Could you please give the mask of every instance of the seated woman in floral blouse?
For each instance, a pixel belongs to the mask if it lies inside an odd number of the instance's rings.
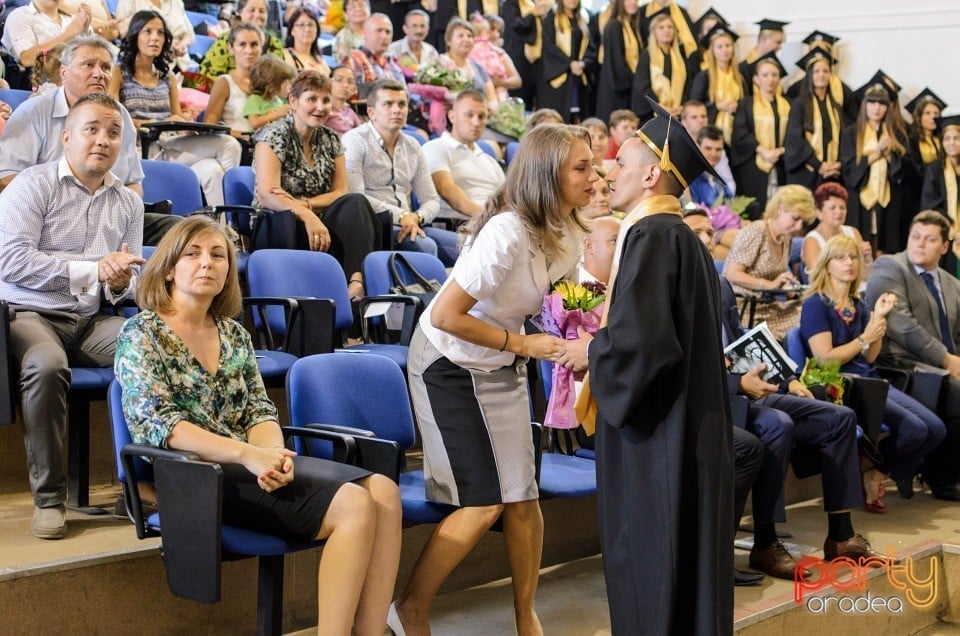
[[[132,438],[136,443],[197,453],[204,460],[221,463],[224,479],[222,510],[224,523],[280,536],[292,542],[327,539],[318,568],[318,606],[326,634],[383,634],[398,567],[401,536],[401,510],[398,487],[388,478],[351,466],[320,459],[299,457],[285,448],[275,409],[266,394],[249,335],[233,317],[242,305],[234,247],[220,225],[204,217],[190,217],[167,233],[144,269],[137,291],[137,304],[144,310],[126,322],[119,335],[115,366],[116,377],[123,388],[122,403]]]

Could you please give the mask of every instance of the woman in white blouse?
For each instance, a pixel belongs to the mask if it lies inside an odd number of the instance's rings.
[[[495,521],[502,516],[505,542],[512,572],[517,633],[521,635],[543,633],[533,606],[542,550],[543,522],[538,500],[526,375],[527,358],[556,359],[565,341],[546,334],[525,335],[522,331],[525,318],[538,312],[552,284],[575,266],[578,256],[578,239],[584,228],[575,210],[588,203],[598,175],[593,168],[589,134],[581,128],[559,125],[540,125],[525,136],[504,182],[486,204],[486,209],[465,226],[465,245],[448,281],[422,316],[410,346],[408,370],[412,399],[422,434],[427,495],[432,500],[460,507],[441,522],[422,552],[406,588],[390,611],[387,624],[397,633],[427,631],[430,603],[443,581],[467,555]]]

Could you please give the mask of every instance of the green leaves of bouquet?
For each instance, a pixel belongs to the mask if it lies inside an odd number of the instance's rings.
[[[569,310],[580,309],[586,311],[592,310],[601,304],[605,299],[605,284],[598,282],[587,282],[580,284],[565,279],[557,282],[552,289],[552,293],[559,293],[563,301],[564,309]]]
[[[800,379],[806,387],[823,386],[827,398],[835,404],[843,404],[845,382],[840,372],[840,364],[839,360],[822,361],[816,358],[811,358],[807,361]]]

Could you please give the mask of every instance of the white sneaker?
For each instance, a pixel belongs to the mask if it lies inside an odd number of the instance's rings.
[[[33,535],[39,538],[46,539],[60,539],[64,537],[66,533],[65,505],[61,504],[56,506],[47,508],[35,507],[30,530]]]

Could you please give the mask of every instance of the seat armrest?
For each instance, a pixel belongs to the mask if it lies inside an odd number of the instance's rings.
[[[125,475],[123,494],[127,514],[134,525],[139,539],[160,535],[156,531],[148,527],[138,486],[139,482],[136,471],[135,458],[148,458],[154,460],[183,461],[199,461],[199,456],[192,452],[163,449],[151,446],[128,443],[121,450],[121,460],[123,464]]]
[[[367,307],[372,304],[385,302],[392,303],[400,303],[404,305],[399,344],[409,346],[416,325],[416,321],[423,309],[423,304],[420,298],[411,295],[395,294],[387,294],[389,295],[371,296],[365,297],[360,300],[360,315],[364,317]],[[367,331],[367,320],[362,321],[364,340],[369,342]]]
[[[15,419],[15,406],[16,402],[14,388],[11,378],[16,377],[13,372],[15,361],[11,356],[10,333],[10,323],[15,318],[15,314],[10,308],[7,302],[0,300],[0,425],[11,424]]]
[[[285,426],[281,428],[285,439],[296,438],[306,438],[330,442],[333,448],[332,458],[335,462],[356,465],[357,458],[356,441],[352,435],[319,428]],[[310,444],[297,445],[306,451],[303,455],[312,456]]]
[[[259,348],[274,351],[279,350],[268,318],[266,308],[271,306],[283,308],[285,329],[284,338],[285,342],[295,315],[299,310],[299,303],[295,298],[275,297],[246,297],[242,299],[244,309],[253,317],[257,320],[251,320]],[[286,351],[285,345],[281,350]]]
[[[299,306],[299,311],[295,313],[288,331],[284,347],[286,351],[299,357],[322,353],[329,353],[334,350],[336,305],[332,299],[316,298],[297,298]]]
[[[304,427],[284,427],[284,433],[290,431],[296,434],[324,439],[328,435],[342,435],[334,431],[355,431],[358,435],[347,435],[353,444],[354,451],[352,461],[346,462],[364,469],[390,477],[395,483],[399,483],[399,477],[405,467],[405,459],[402,451],[396,442],[375,437],[372,432],[360,429],[323,424],[309,424]]]

